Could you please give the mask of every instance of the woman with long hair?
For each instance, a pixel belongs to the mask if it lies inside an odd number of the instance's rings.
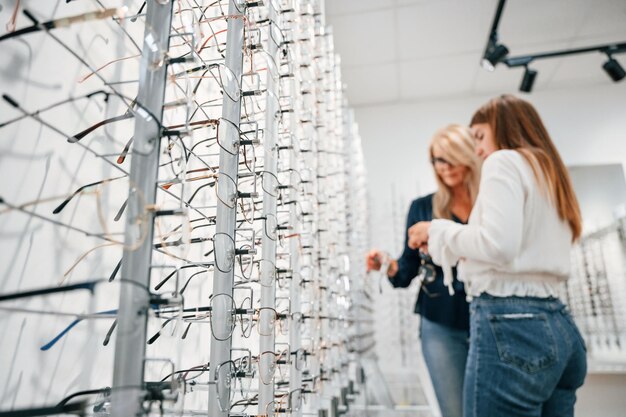
[[[586,373],[586,349],[581,336],[569,313],[558,297],[560,287],[569,276],[571,247],[582,231],[580,210],[567,170],[538,113],[530,103],[510,95],[504,95],[493,99],[476,111],[471,122],[478,155],[484,159],[479,194],[467,225],[463,225],[444,219],[418,223],[409,230],[409,247],[426,249],[448,276],[452,274],[451,267],[459,262],[459,275],[470,298],[470,346],[464,383],[464,417],[573,416],[576,391],[583,384]]]
[[[422,351],[442,413],[444,417],[462,417],[462,398],[464,374],[468,348],[469,310],[463,285],[452,275],[445,281],[440,267],[434,265],[428,256],[408,247],[408,235],[405,235],[405,249],[398,260],[389,260],[389,256],[378,250],[371,250],[367,256],[368,270],[380,270],[383,264],[388,264],[386,272],[393,287],[408,287],[414,278],[419,275],[422,281],[414,312],[421,315],[420,330]],[[414,200],[410,207],[407,219],[407,229],[416,223],[433,219],[445,219],[462,225],[466,222],[478,193],[480,174],[480,159],[476,156],[470,129],[459,125],[450,125],[436,132],[429,146],[430,158],[438,186],[436,192]]]

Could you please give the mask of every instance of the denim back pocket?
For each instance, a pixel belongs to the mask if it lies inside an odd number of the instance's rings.
[[[497,346],[498,353],[501,361],[512,365],[528,373],[534,373],[551,366],[557,361],[557,348],[554,334],[549,324],[545,313],[516,313],[514,314],[498,314],[489,316],[489,321]]]

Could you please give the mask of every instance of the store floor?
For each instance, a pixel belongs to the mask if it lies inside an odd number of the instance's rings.
[[[386,381],[384,384],[379,384],[380,379],[369,379],[367,390],[370,394],[370,398],[367,404],[362,396],[356,403],[351,405],[350,409],[346,416],[351,417],[406,417],[410,416],[417,417],[439,417],[437,406],[433,404],[434,396],[429,385],[429,381],[423,382],[425,378],[418,373],[404,373],[386,373],[380,377]]]
[[[428,386],[424,386],[421,382],[419,375],[407,378],[406,374],[400,375],[386,375],[389,391],[395,403],[395,406],[365,404],[361,402],[352,405],[346,416],[351,417],[406,417],[410,416],[419,417],[438,417],[438,411],[435,406],[429,404],[427,392]],[[623,417],[626,406],[626,372],[592,372],[587,375],[585,384],[577,394],[576,417],[592,417],[596,416],[609,417]]]

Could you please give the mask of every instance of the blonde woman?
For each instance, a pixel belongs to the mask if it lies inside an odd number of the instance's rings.
[[[463,284],[453,277],[444,283],[442,268],[434,265],[428,256],[418,250],[407,247],[409,235],[405,235],[405,249],[398,260],[389,260],[389,256],[375,248],[367,254],[367,270],[380,270],[384,264],[388,266],[386,272],[393,287],[407,288],[416,276],[422,281],[414,312],[421,315],[420,330],[422,351],[442,413],[443,417],[461,417],[464,373],[468,349],[469,311]],[[430,145],[430,159],[438,185],[437,192],[414,200],[410,207],[407,220],[407,229],[416,223],[435,219],[447,219],[460,224],[466,223],[477,195],[480,175],[480,159],[476,156],[470,129],[460,125],[450,125],[435,133]]]
[[[452,274],[450,266],[461,260],[461,276],[471,297],[471,338],[464,385],[464,416],[469,417],[573,417],[577,389],[583,384],[586,373],[586,352],[584,342],[568,311],[558,297],[562,284],[569,277],[571,244],[581,235],[581,217],[578,203],[567,170],[538,113],[530,103],[510,95],[504,95],[493,99],[477,110],[471,123],[476,142],[477,154],[484,159],[480,191],[467,226],[440,219],[415,224],[409,232],[409,247],[423,247],[426,243],[433,259],[444,267],[444,274]]]

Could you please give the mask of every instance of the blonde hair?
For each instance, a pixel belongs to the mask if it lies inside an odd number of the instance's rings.
[[[443,157],[453,165],[463,165],[469,169],[464,179],[464,184],[469,194],[472,204],[474,203],[478,194],[480,175],[481,162],[475,153],[473,137],[468,127],[456,124],[451,124],[437,131],[431,141],[429,148],[430,157],[433,158],[433,146],[437,145],[443,153]],[[438,186],[433,198],[433,218],[437,218],[452,219],[452,214],[451,208],[452,202],[452,191],[443,181],[435,169],[435,175]]]
[[[573,241],[579,238],[582,232],[582,221],[580,209],[568,171],[560,156],[537,111],[530,103],[511,95],[502,95],[491,100],[475,112],[470,124],[487,123],[493,131],[495,143],[498,149],[512,149],[517,151],[528,160],[533,170],[538,183],[542,186],[555,205],[560,219],[568,222],[573,236]]]

